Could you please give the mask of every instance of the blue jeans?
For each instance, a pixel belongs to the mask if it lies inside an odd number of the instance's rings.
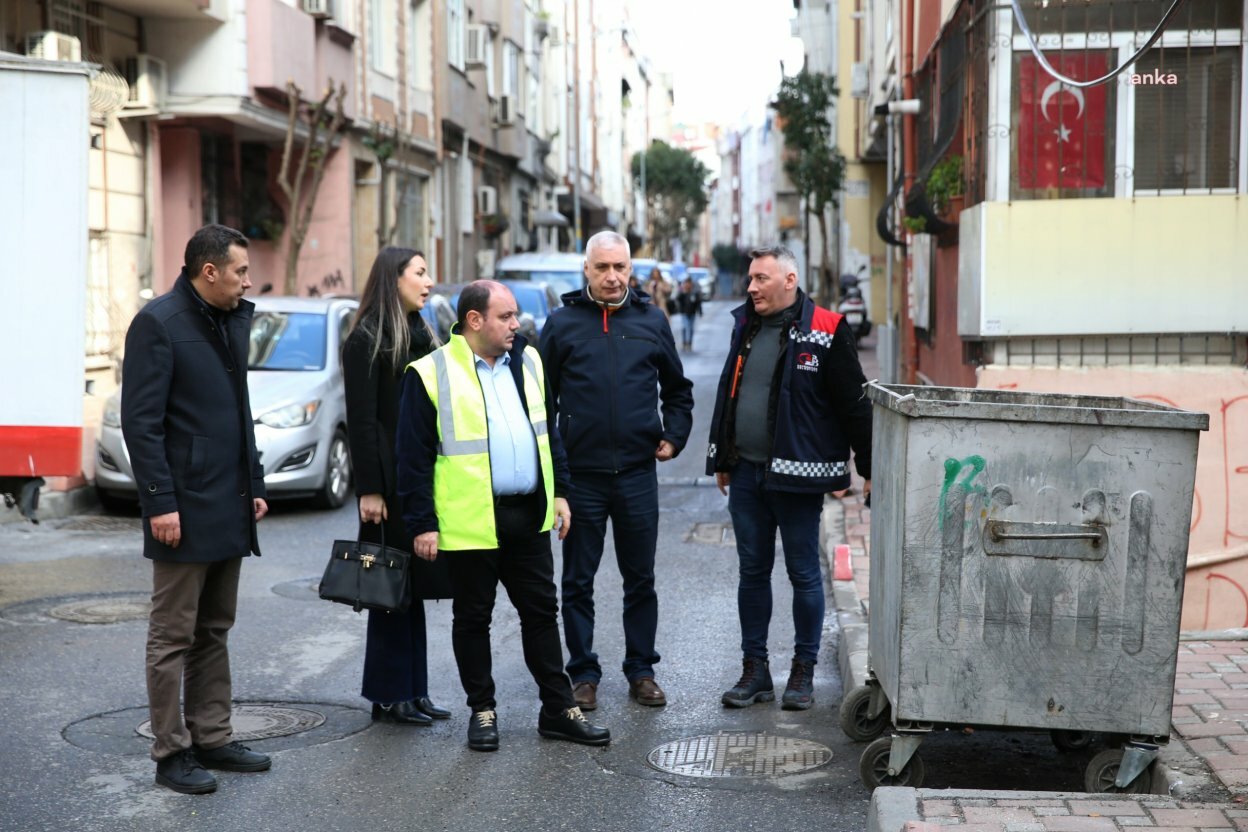
[[[695,325],[695,315],[682,315],[682,340],[683,344],[691,346],[693,342]]]
[[[593,590],[595,577],[603,554],[607,520],[611,520],[617,561],[623,580],[623,625],[625,640],[624,672],[629,681],[654,674],[653,666],[661,659],[655,649],[658,609],[654,570],[658,528],[658,496],[656,472],[653,464],[615,474],[574,473],[568,497],[573,523],[563,546],[562,608],[565,637],[569,654],[567,671],[573,682],[600,681],[603,672],[593,648],[594,614]]]
[[[729,493],[729,509],[735,532],[739,562],[738,608],[742,634],[742,651],[745,656],[766,659],[768,633],[772,610],[771,577],[775,560],[776,530],[780,531],[786,569],[793,588],[792,610],[795,633],[795,659],[812,662],[817,659],[825,609],[825,598],[819,557],[818,534],[824,495],[770,491],[763,488],[765,466],[742,460],[732,471]]]

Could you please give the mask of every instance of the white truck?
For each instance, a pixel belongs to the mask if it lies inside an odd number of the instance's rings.
[[[34,520],[44,476],[78,476],[82,470],[85,307],[88,246],[88,153],[90,137],[89,86],[92,71],[89,65],[41,60],[0,51],[0,257],[0,419],[0,491],[9,509],[16,504],[24,516]]]

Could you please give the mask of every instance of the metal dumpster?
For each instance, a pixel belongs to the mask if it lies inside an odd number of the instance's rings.
[[[870,683],[846,695],[841,724],[855,740],[880,735],[890,720],[896,732],[869,745],[859,770],[866,785],[919,785],[924,771],[916,751],[925,733],[944,725],[1048,729],[1064,751],[1086,746],[1094,732],[1110,737],[1115,746],[1095,755],[1084,776],[1088,791],[1147,791],[1158,746],[1168,741],[1199,431],[1208,429],[1208,415],[1132,399],[971,389],[871,384],[867,390],[874,407],[869,633]]]

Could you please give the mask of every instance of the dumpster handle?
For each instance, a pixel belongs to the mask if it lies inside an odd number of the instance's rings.
[[[1101,536],[1098,532],[1076,533],[1058,533],[1044,534],[1010,533],[1000,532],[994,527],[990,533],[994,540],[1069,540],[1084,539],[1093,540],[1093,547],[1098,546]]]

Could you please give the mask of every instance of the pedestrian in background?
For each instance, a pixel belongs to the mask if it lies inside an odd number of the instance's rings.
[[[857,356],[855,335],[841,315],[818,306],[797,287],[797,260],[788,248],[778,245],[751,251],[747,304],[735,309],[731,347],[720,379],[711,428],[707,468],[728,498],[739,558],[738,610],[742,634],[743,672],[738,682],[721,697],[725,706],[738,707],[775,700],[766,647],[772,608],[771,580],[777,527],[781,533],[786,569],[793,588],[794,656],[782,704],[785,709],[807,710],[813,703],[813,672],[819,649],[825,606],[818,545],[819,520],[825,493],[849,487],[849,455],[852,448],[859,474],[866,480],[865,493],[870,494],[872,409],[862,390],[866,381]]]
[[[260,554],[256,524],[267,512],[263,474],[256,451],[247,380],[249,335],[254,305],[242,298],[251,286],[247,238],[232,228],[213,224],[197,230],[185,248],[183,270],[170,291],[142,307],[128,328],[123,366],[122,429],[138,487],[144,534],[144,556],[153,561],[153,588],[146,653],[146,673],[157,784],[182,793],[199,794],[215,791],[218,782],[205,768],[245,772],[268,770],[272,760],[234,740],[231,722],[232,690],[227,638],[235,619],[242,557]]]
[[[659,517],[656,463],[672,459],[683,449],[692,427],[692,382],[685,378],[667,319],[627,287],[631,264],[628,241],[616,232],[602,231],[588,240],[584,268],[586,287],[562,296],[564,305],[550,314],[541,336],[541,351],[550,383],[553,405],[573,476],[568,500],[576,521],[564,542],[562,588],[564,633],[569,653],[567,670],[572,679],[577,702],[586,711],[595,709],[602,670],[593,648],[594,618],[593,584],[603,553],[607,522],[612,521],[616,558],[623,581],[624,670],[631,698],[643,705],[665,706],[666,696],[655,680],[658,605],[654,573]]]
[[[438,339],[420,314],[434,282],[422,253],[409,248],[385,247],[377,255],[365,285],[355,323],[342,351],[348,433],[360,515],[359,540],[372,543],[382,543],[405,550],[411,547],[398,497],[394,449],[399,415],[399,387],[407,365],[436,349]],[[408,725],[430,725],[433,719],[448,719],[451,712],[434,704],[429,697],[424,603],[413,588],[411,606],[404,612],[369,611],[361,695],[372,703],[372,719]]]
[[[682,348],[688,351],[692,350],[696,317],[702,316],[702,302],[700,289],[696,287],[692,278],[686,277],[682,282],[676,301],[677,310],[681,317],[682,329]]]
[[[537,728],[542,736],[590,745],[609,744],[609,730],[590,724],[577,706],[562,665],[550,533],[558,517],[560,540],[567,535],[571,517],[565,497],[569,480],[566,458],[551,411],[541,356],[517,333],[520,315],[513,293],[495,281],[476,281],[464,289],[457,304],[458,321],[449,343],[411,365],[403,384],[397,445],[399,488],[406,525],[417,556],[431,561],[446,556],[454,592],[452,640],[460,676],[472,714],[468,728],[468,746],[474,750],[493,751],[500,745],[489,635],[497,587],[501,581],[519,615],[524,658],[542,699]]]
[[[655,265],[652,269],[644,290],[649,294],[652,304],[662,311],[670,326],[670,321],[672,309],[671,298],[671,289],[659,268]]]

